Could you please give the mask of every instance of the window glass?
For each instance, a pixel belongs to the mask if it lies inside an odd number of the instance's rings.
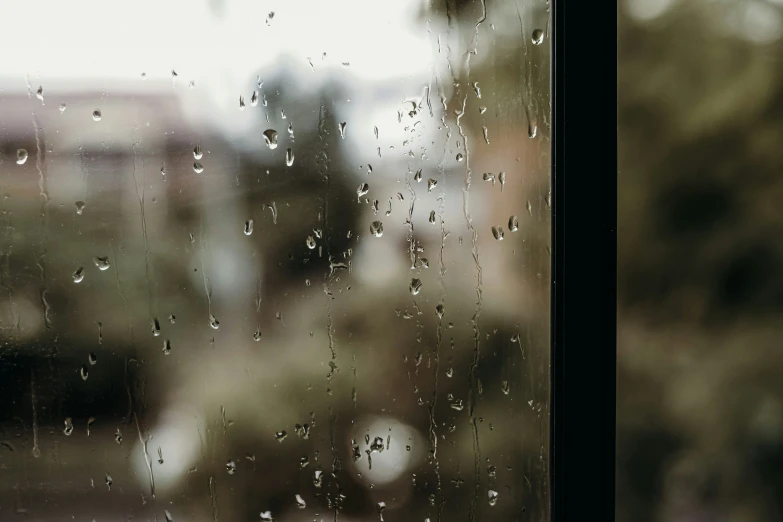
[[[6,1],[0,45],[9,51],[0,65],[0,337],[0,520],[549,520],[550,64],[550,7],[544,2],[440,2],[359,0],[263,2],[215,0],[117,3]]]

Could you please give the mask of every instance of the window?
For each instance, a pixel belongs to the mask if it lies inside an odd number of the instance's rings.
[[[4,520],[368,520],[550,520],[550,357],[551,209],[550,6],[544,2],[382,2],[367,0],[261,2],[197,1],[113,3],[10,2],[6,20],[35,20],[35,25],[9,23],[0,40],[14,50],[0,66],[2,129],[0,268],[0,323],[4,347],[0,357],[0,466],[0,517]]]

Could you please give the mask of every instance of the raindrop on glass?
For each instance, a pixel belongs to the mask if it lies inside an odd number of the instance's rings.
[[[357,192],[357,202],[360,202],[360,198],[365,195],[369,192],[369,185],[366,183],[364,183],[359,185],[356,192]]]
[[[110,262],[107,256],[99,257],[101,256],[97,256],[93,258],[94,265],[100,270],[103,271],[107,270],[110,266]]]
[[[64,113],[67,107],[65,103],[61,103],[59,107],[60,112],[63,113]]]
[[[370,232],[373,236],[378,238],[382,236],[383,234],[383,225],[381,221],[373,221],[370,226]]]
[[[220,324],[216,317],[212,314],[210,312],[209,317],[209,321],[210,327],[216,330],[219,329],[219,324]]]
[[[256,342],[260,342],[262,337],[261,334],[262,333],[258,330],[256,330],[256,331],[253,335],[253,340]]]
[[[86,366],[84,365],[83,365],[80,370],[80,375],[83,381],[85,381],[88,379],[89,373],[89,372]]]
[[[436,313],[438,317],[438,318],[442,318],[445,312],[445,310],[443,304],[438,304],[436,307]]]
[[[519,225],[519,221],[517,216],[513,215],[509,217],[508,226],[509,231],[514,232],[518,231]]]
[[[526,203],[526,208],[530,216],[531,215],[532,217],[532,206],[530,201],[528,200]]]
[[[289,167],[293,165],[294,161],[294,154],[292,150],[293,149],[288,148],[286,152],[286,165],[289,166]]]
[[[93,352],[91,352],[88,356],[88,361],[90,365],[94,365],[97,364],[97,355]]]
[[[250,219],[245,222],[244,229],[244,234],[249,236],[253,233],[254,223],[255,222],[251,219]]]
[[[263,522],[270,522],[274,521],[272,516],[271,511],[265,511],[260,513],[260,520]]]
[[[504,233],[502,228],[497,226],[493,226],[491,229],[493,236],[496,240],[501,241],[504,239]]]
[[[194,157],[197,161],[201,159],[203,155],[203,151],[200,145],[198,145],[194,148],[193,153]]]
[[[242,111],[245,109],[245,105],[244,98],[242,95],[240,95],[239,100],[239,110]]]
[[[72,418],[70,417],[66,417],[64,421],[64,427],[63,432],[66,436],[70,436],[72,434],[74,427],[73,428]]]
[[[26,149],[18,149],[17,152],[17,156],[16,163],[20,165],[24,164],[27,161],[28,157],[28,153]]]
[[[268,129],[263,132],[264,141],[267,147],[271,150],[276,149],[278,144],[278,132],[273,129]]]
[[[497,500],[499,495],[497,491],[492,490],[488,490],[488,502],[490,506],[494,506],[497,504]]]
[[[254,90],[251,96],[250,100],[251,106],[255,107],[258,103],[258,92]]]
[[[457,161],[460,162],[463,160],[463,154],[461,153],[457,153],[456,158]]]
[[[316,248],[316,243],[315,238],[311,235],[306,238],[306,244],[308,248],[308,249],[312,250]]]
[[[170,340],[164,340],[162,350],[165,355],[169,355],[171,350]]]
[[[542,30],[540,29],[535,29],[532,34],[532,43],[535,45],[539,45],[543,42],[544,38],[544,34]]]
[[[93,111],[92,116],[94,121],[100,121],[102,117],[102,114],[100,110],[98,109],[97,109]]]
[[[236,464],[233,460],[229,460],[226,464],[226,468],[229,475],[234,475],[236,472]]]
[[[81,267],[78,267],[76,271],[72,274],[73,282],[78,284],[79,283],[84,279],[84,268],[80,266]]]
[[[436,214],[434,210],[431,210],[429,216],[429,221],[431,224],[435,224],[436,220]]]
[[[428,192],[430,192],[436,187],[438,183],[436,179],[430,178],[427,183],[428,184],[427,189],[428,187]]]
[[[422,284],[421,280],[417,278],[413,278],[410,283],[409,288],[411,294],[413,295],[417,295],[420,291],[423,285]]]
[[[295,495],[295,500],[298,508],[303,509],[307,506],[303,498],[298,494]]]
[[[44,102],[43,87],[41,86],[39,86],[36,93],[36,97],[43,103]]]
[[[278,442],[282,443],[287,437],[287,432],[283,430],[275,433],[275,437]]]
[[[198,162],[194,162],[193,167],[194,172],[198,174],[202,173],[204,170],[204,168],[202,164]]]
[[[343,123],[340,123],[338,128],[339,128],[340,137],[343,139],[345,138],[345,134],[346,122],[341,122]]]

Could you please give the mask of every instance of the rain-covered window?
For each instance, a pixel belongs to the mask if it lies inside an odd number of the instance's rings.
[[[177,521],[304,520],[544,520],[549,519],[550,7],[543,1],[227,0],[32,2],[7,0],[2,9],[0,96],[0,520],[173,520]]]

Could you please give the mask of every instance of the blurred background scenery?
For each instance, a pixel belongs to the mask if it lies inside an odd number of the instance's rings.
[[[0,70],[0,520],[179,521],[549,520],[550,7],[546,1],[217,0],[29,2],[4,0]],[[756,436],[753,477],[762,482],[778,405],[771,364],[743,367],[727,360],[751,349],[771,357],[774,328],[717,333],[733,316],[737,296],[761,312],[773,310],[776,247],[768,231],[749,239],[738,226],[707,244],[709,221],[721,218],[727,227],[752,218],[774,227],[773,178],[751,195],[752,183],[774,163],[774,55],[736,35],[715,40],[724,49],[709,62],[683,51],[695,64],[664,64],[652,51],[673,48],[696,36],[687,18],[653,29],[644,22],[627,22],[628,86],[622,150],[669,146],[673,165],[629,162],[623,195],[636,198],[625,219],[632,236],[623,235],[625,337],[634,340],[625,356],[621,435],[631,490],[621,499],[631,520],[643,520],[670,498],[644,484],[684,453],[700,472],[732,452],[733,466],[713,476],[750,488],[736,444]],[[735,281],[733,294],[708,302],[691,286],[687,303],[662,289],[706,279],[709,258],[739,263],[733,280],[759,271],[759,295]],[[677,375],[701,397],[718,388],[735,407],[703,432],[693,417],[711,412],[691,397],[686,404],[671,385]],[[707,77],[728,88],[676,142],[677,104],[700,91],[707,104]],[[753,415],[755,433],[734,431],[725,416]],[[670,260],[669,279],[653,284],[646,265]],[[701,203],[701,189],[713,200],[698,228],[689,223]],[[668,222],[653,244],[645,216]],[[699,365],[695,345],[711,352],[711,371]],[[707,432],[719,437],[708,454],[696,451]],[[657,361],[654,354],[676,341],[686,344]],[[676,318],[683,333],[661,340]],[[741,169],[738,159],[753,152],[753,168]],[[756,484],[756,499],[774,507]],[[665,414],[670,423],[647,421]]]
[[[783,39],[783,2],[776,0],[620,0],[618,4],[619,190],[617,466],[617,521],[783,521],[783,359],[780,316],[783,305],[783,176]]]

